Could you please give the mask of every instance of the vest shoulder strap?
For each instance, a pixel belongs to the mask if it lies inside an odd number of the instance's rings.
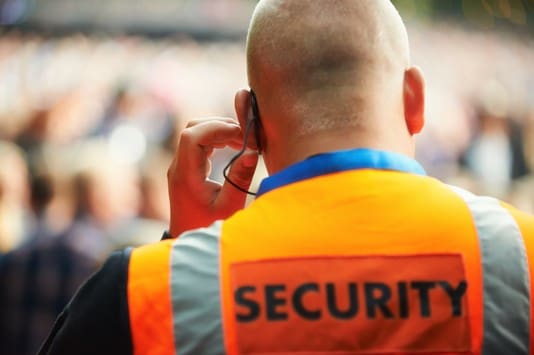
[[[481,255],[483,288],[483,329],[482,354],[487,355],[508,354],[530,354],[531,311],[530,298],[530,281],[529,262],[521,230],[515,218],[497,199],[478,196],[456,187],[451,186],[452,190],[458,194],[466,203],[472,215],[478,238]]]

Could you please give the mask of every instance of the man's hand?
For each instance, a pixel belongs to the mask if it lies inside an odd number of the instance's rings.
[[[217,220],[227,218],[245,206],[246,194],[227,183],[222,184],[208,179],[211,168],[210,156],[216,148],[230,147],[240,149],[243,142],[243,131],[236,120],[229,118],[217,118],[190,121],[181,134],[174,159],[168,171],[168,182],[171,218],[169,232],[172,236],[176,237],[185,231],[207,226]],[[232,166],[229,173],[229,178],[241,187],[248,189],[252,180],[258,159],[258,154],[253,150],[242,155]]]

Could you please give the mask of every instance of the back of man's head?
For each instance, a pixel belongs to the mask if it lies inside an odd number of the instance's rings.
[[[284,120],[278,123],[294,135],[305,136],[320,131],[359,127],[378,124],[384,126],[380,121],[386,116],[403,114],[403,91],[404,75],[409,66],[409,54],[407,34],[400,16],[389,0],[262,0],[257,6],[250,25],[247,43],[248,74],[251,87],[256,92],[264,116],[269,120]]]

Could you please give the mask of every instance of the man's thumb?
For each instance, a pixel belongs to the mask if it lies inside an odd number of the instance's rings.
[[[216,205],[220,214],[219,218],[225,218],[237,211],[244,208],[247,196],[246,192],[250,187],[255,171],[258,160],[258,153],[255,151],[247,151],[233,163],[228,174],[227,179],[224,183],[222,189],[217,198]]]
[[[257,164],[258,160],[258,155],[257,151],[247,151],[233,163],[228,174],[228,178],[234,183],[243,189],[248,190],[252,181]]]

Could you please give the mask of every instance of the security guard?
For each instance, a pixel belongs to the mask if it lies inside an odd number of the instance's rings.
[[[430,178],[413,158],[413,136],[423,128],[424,82],[420,70],[410,65],[406,32],[399,15],[388,0],[262,0],[254,11],[247,42],[248,76],[255,95],[243,90],[236,94],[237,121],[226,117],[192,121],[182,133],[176,156],[168,174],[171,211],[170,238],[151,245],[114,254],[98,274],[89,280],[61,315],[40,354],[452,354],[534,354],[530,275],[534,258],[534,218],[492,198],[480,197]],[[224,186],[206,179],[212,150],[224,146],[237,147],[245,141],[241,154],[234,159]],[[255,201],[243,210],[245,196],[261,149],[270,176],[262,182]]]

